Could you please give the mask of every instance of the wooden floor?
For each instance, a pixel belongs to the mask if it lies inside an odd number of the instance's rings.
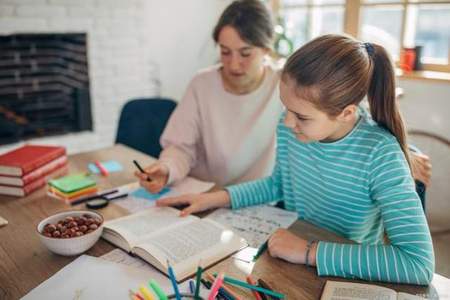
[[[443,233],[438,233],[432,234],[433,242],[434,246],[435,256],[436,265],[435,272],[448,278],[450,277],[450,230]]]

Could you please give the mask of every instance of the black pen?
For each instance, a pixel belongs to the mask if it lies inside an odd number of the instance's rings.
[[[141,166],[139,164],[136,160],[133,160],[133,162],[140,172],[144,174],[147,174]],[[147,181],[151,182],[153,180],[147,175]]]
[[[274,291],[273,290],[264,280],[260,278],[259,280],[258,278],[258,284],[259,286],[268,290]],[[273,299],[273,297],[268,296],[263,293],[259,294],[263,297],[265,297],[262,299]]]

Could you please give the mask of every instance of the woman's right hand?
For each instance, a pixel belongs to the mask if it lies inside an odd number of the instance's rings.
[[[150,192],[153,193],[158,193],[164,188],[168,181],[169,175],[169,170],[167,166],[159,162],[155,162],[155,163],[145,168],[144,167],[145,174],[135,170],[134,176],[138,177],[140,185]]]
[[[189,205],[181,211],[180,216],[186,216],[193,213],[204,211],[214,208],[225,207],[230,207],[230,198],[228,192],[224,190],[219,191],[200,194],[189,194],[176,197],[167,198],[158,200],[156,203],[157,206],[170,206]]]

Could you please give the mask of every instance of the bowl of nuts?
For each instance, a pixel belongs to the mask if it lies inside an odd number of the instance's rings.
[[[37,225],[37,230],[42,243],[51,251],[57,254],[68,256],[80,254],[93,246],[101,236],[103,228],[103,217],[98,213],[92,211],[82,210],[77,211],[69,211],[61,212],[46,218]]]

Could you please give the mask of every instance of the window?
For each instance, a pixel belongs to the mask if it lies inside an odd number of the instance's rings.
[[[283,21],[278,31],[283,31],[286,37],[292,41],[295,49],[314,37],[327,33],[347,33],[357,37],[362,40],[381,44],[388,50],[394,59],[398,62],[402,48],[420,46],[421,61],[425,70],[429,70],[450,72],[450,0],[279,0],[282,5],[279,13]]]

